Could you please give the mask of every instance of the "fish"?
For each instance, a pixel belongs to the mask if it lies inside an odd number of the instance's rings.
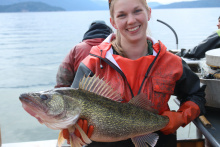
[[[62,129],[69,129],[71,147],[80,147],[89,144],[93,141],[100,142],[113,142],[125,140],[130,138],[136,147],[155,146],[159,137],[155,132],[165,127],[169,121],[169,117],[158,115],[158,111],[154,109],[152,104],[145,94],[142,93],[134,97],[127,103],[122,103],[122,96],[114,90],[111,85],[104,80],[95,75],[92,77],[84,77],[79,84],[79,88],[64,87],[62,88],[55,88],[50,90],[35,92],[22,93],[19,97],[23,107],[29,114],[37,119],[41,124],[45,124],[48,128],[56,130],[61,130],[58,137],[58,145],[61,146],[64,141]],[[86,119],[89,125],[95,126],[91,138],[89,138],[77,124],[77,119]],[[78,129],[83,139],[78,138],[74,133],[75,129]]]

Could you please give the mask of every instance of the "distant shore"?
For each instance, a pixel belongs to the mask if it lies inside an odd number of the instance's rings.
[[[38,0],[38,3],[34,0],[29,0],[28,2],[25,0],[15,0],[11,2],[7,0],[1,0],[0,11],[0,13],[13,12],[43,12],[64,11],[90,11],[107,10],[109,9],[106,1],[100,1],[96,2],[91,0],[67,0],[61,3],[57,0],[54,0],[52,4],[51,1],[47,0]],[[197,0],[197,1],[177,2],[169,4],[162,4],[155,2],[149,2],[148,5],[153,9],[170,9],[191,8],[213,8],[220,7],[220,5],[219,0]]]

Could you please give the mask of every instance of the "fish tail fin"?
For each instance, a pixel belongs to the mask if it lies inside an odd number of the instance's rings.
[[[134,142],[135,147],[154,147],[156,144],[159,138],[159,135],[156,133],[152,133],[150,134],[139,136],[132,138],[131,137],[133,144]]]
[[[65,140],[63,136],[63,130],[61,130],[58,137],[58,142],[57,140],[58,147],[61,147]]]

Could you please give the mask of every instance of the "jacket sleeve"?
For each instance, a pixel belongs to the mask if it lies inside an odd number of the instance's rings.
[[[174,91],[174,93],[180,101],[181,105],[184,103],[188,101],[191,101],[198,105],[200,110],[200,115],[204,114],[205,112],[205,105],[206,101],[205,96],[205,85],[201,85],[199,77],[193,72],[191,70],[184,60],[182,60],[183,69],[183,73],[181,77],[177,82]]]
[[[200,43],[198,45],[191,49],[183,51],[182,55],[181,56],[185,58],[194,58],[198,59],[206,57],[205,56],[205,52],[209,50],[219,48],[220,46],[220,29],[218,30],[217,31],[213,33]]]
[[[81,62],[77,71],[76,74],[75,78],[71,87],[76,88],[80,87],[79,86],[79,83],[81,79],[85,76],[85,77],[89,76],[93,76],[94,75],[92,71],[82,62]]]
[[[58,69],[58,71],[56,77],[56,84],[55,88],[64,87],[70,87],[74,79],[75,73],[75,69],[74,71],[75,65],[74,67],[75,60],[74,55],[75,57],[75,48],[77,47],[74,47],[67,55],[60,65]]]
[[[79,66],[81,61],[88,56],[90,51],[92,47],[93,46],[88,43],[86,43],[86,41],[91,42],[92,38],[91,40],[86,40],[80,43],[73,48],[65,58],[59,67],[56,78],[57,84],[55,87],[57,88],[60,87],[70,87],[72,84],[75,77],[76,72]],[[101,41],[100,38],[98,41]],[[95,40],[94,38],[93,40]],[[96,42],[98,43],[100,42]]]

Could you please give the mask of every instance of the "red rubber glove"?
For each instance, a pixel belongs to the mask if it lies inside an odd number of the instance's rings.
[[[200,113],[200,109],[198,105],[195,103],[191,101],[186,101],[188,102],[183,103],[179,110],[177,112],[167,111],[163,112],[161,115],[169,117],[169,122],[166,127],[160,130],[162,132],[166,135],[174,133],[180,126],[184,127],[193,120],[198,117]]]
[[[88,127],[88,123],[87,120],[79,119],[77,123],[82,129],[86,134],[88,137],[89,138],[90,138],[93,132],[94,128],[94,126],[92,126],[92,125]],[[63,136],[67,141],[68,144],[70,144],[69,136],[69,132],[68,129],[63,129]],[[75,129],[75,132],[74,132],[77,137],[79,137],[83,142],[82,135],[81,137],[80,133],[78,129]]]

